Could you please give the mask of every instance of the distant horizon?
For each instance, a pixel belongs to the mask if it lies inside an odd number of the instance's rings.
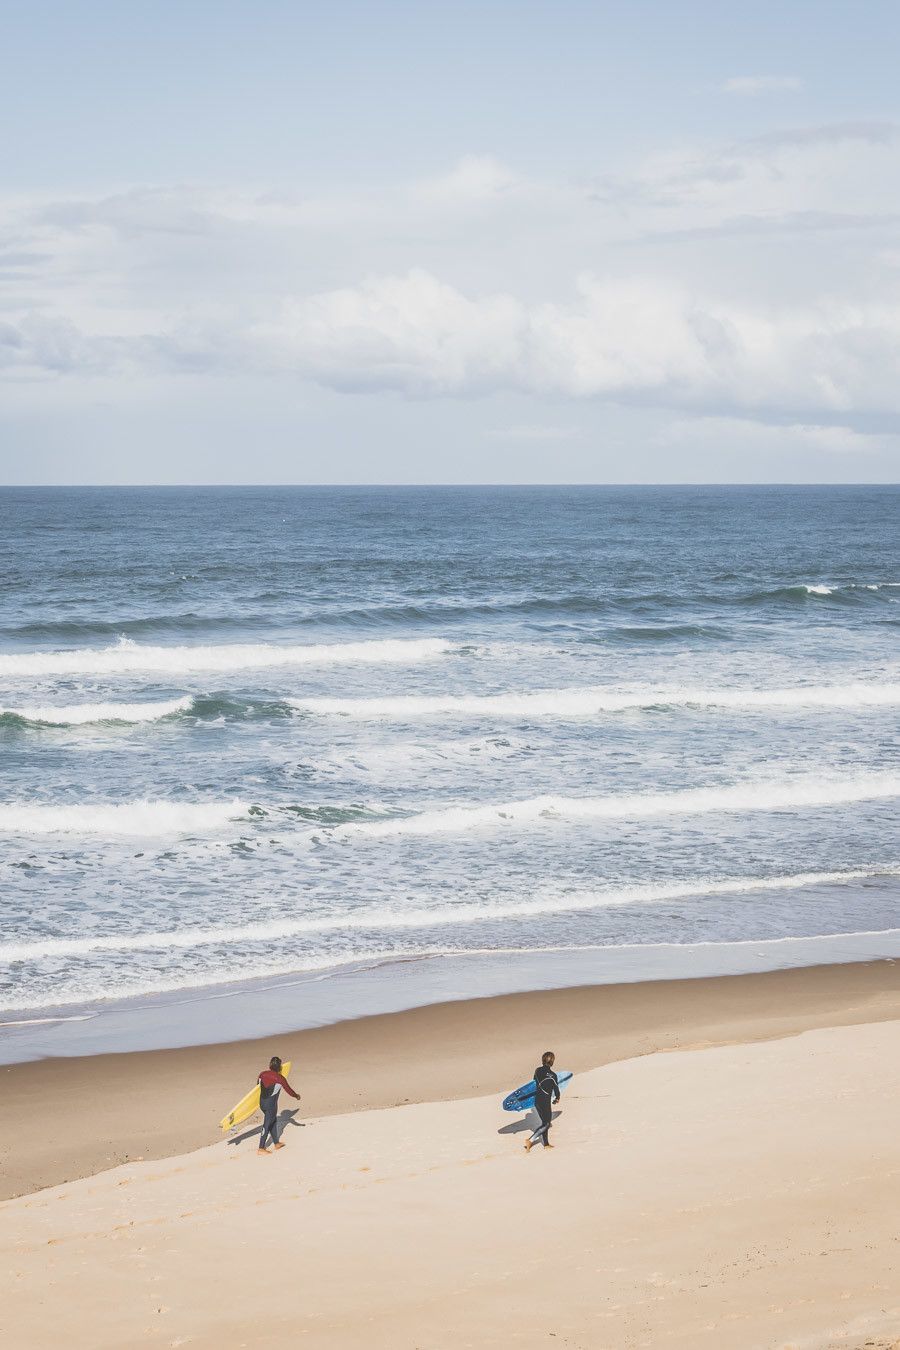
[[[720,482],[711,481],[634,483],[622,482],[532,482],[527,483],[477,482],[433,482],[273,483],[232,482],[200,483],[88,483],[0,484],[0,491],[121,490],[126,491],[228,489],[278,490],[287,489],[315,490],[398,489],[422,490],[447,489],[459,490],[512,489],[536,490],[582,488],[636,489],[749,488],[844,489],[867,488],[900,488],[900,481],[871,482],[812,482],[766,481]]]

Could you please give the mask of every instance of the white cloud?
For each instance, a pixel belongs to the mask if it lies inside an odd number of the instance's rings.
[[[156,331],[87,333],[66,320],[36,313],[0,329],[0,361],[17,374],[128,371],[200,372],[225,370],[294,375],[342,392],[393,391],[412,397],[476,397],[507,391],[539,396],[648,402],[664,406],[726,411],[771,410],[814,424],[817,414],[842,414],[849,425],[861,413],[900,414],[900,300],[861,304],[829,299],[804,306],[741,303],[652,277],[610,278],[584,274],[566,301],[528,303],[507,292],[469,295],[423,269],[400,275],[374,276],[359,284],[285,300],[271,317],[221,325],[213,317],[180,320]]]
[[[767,415],[809,429],[823,454],[838,441],[830,422],[860,429],[869,414],[900,415],[900,279],[891,266],[900,173],[900,138],[892,122],[847,122],[780,130],[723,145],[671,149],[587,184],[537,181],[486,155],[468,155],[444,172],[378,190],[328,194],[153,186],[70,200],[22,199],[0,203],[0,365],[9,379],[89,379],[113,372],[124,378],[242,372],[297,378],[343,392],[391,390],[411,398],[472,398],[507,392],[539,398],[611,400],[740,416]],[[519,439],[544,435],[538,419],[523,418]]]
[[[815,411],[900,410],[900,304],[856,305],[826,301],[804,309],[741,306],[651,279],[610,279],[582,276],[572,301],[529,305],[503,292],[473,298],[419,269],[402,276],[374,277],[362,284],[287,303],[276,323],[257,326],[252,337],[261,359],[340,389],[391,389],[418,397],[441,395],[473,396],[503,390],[581,398],[644,398],[664,404]]]
[[[900,437],[877,433],[865,433],[842,424],[765,423],[748,419],[714,416],[674,420],[659,436],[659,445],[682,449],[711,449],[733,455],[735,451],[779,455],[800,450],[831,455],[876,455],[897,450],[900,445]]]
[[[511,296],[501,295],[472,299],[424,271],[415,270],[404,276],[374,277],[357,286],[286,301],[276,321],[255,326],[251,341],[263,363],[295,370],[332,387],[345,390],[394,389],[415,395],[476,394],[502,386],[519,360],[523,306]]]
[[[707,234],[739,222],[744,232],[776,226],[801,232],[831,225],[863,229],[894,221],[900,189],[900,127],[889,121],[848,121],[787,128],[711,146],[673,146],[632,163],[626,173],[607,173],[592,180],[585,191],[598,209],[600,228],[607,220],[617,232],[611,236],[622,242],[643,241],[663,232],[670,236],[695,230]]]
[[[606,175],[595,180],[590,189],[596,202],[610,212],[624,213],[624,225],[638,238],[660,231],[710,230],[738,217],[746,221],[846,215],[849,206],[855,219],[895,213],[900,175],[900,132],[895,122],[843,122],[781,129],[712,147],[690,146],[666,149],[633,165],[629,174]]]
[[[449,173],[422,180],[414,184],[411,195],[426,207],[444,208],[458,206],[496,205],[515,197],[521,198],[532,195],[534,187],[490,155],[469,155],[462,158]]]
[[[722,92],[744,96],[754,96],[775,92],[794,92],[803,88],[803,80],[796,76],[757,75],[733,77],[725,81],[720,88]]]

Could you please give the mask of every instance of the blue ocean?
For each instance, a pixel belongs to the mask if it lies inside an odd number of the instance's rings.
[[[494,488],[0,489],[0,1007],[20,1011],[214,985],[290,971],[330,972],[448,954],[747,942],[900,929],[898,712],[900,708],[900,489],[893,487]]]

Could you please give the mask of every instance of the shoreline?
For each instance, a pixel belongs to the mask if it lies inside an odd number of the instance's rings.
[[[418,1103],[447,1102],[505,1093],[529,1076],[537,1053],[552,1044],[560,1065],[579,1073],[660,1052],[760,1042],[794,1036],[804,1031],[900,1019],[900,965],[889,958],[741,974],[589,985],[447,1001],[265,1036],[131,1053],[43,1059],[0,1067],[6,1104],[0,1134],[3,1200],[100,1173],[127,1162],[174,1157],[206,1146],[221,1138],[216,1122],[245,1091],[273,1052],[294,1060],[292,1080],[302,1095],[300,1117],[325,1118]],[[50,1105],[34,1130],[34,1100]],[[252,1120],[237,1139],[251,1139],[257,1127]]]
[[[722,976],[845,963],[900,959],[900,928],[728,942],[648,943],[431,953],[356,960],[323,970],[277,970],[270,975],[88,1002],[0,1012],[0,1065],[54,1058],[193,1047],[253,1039],[446,1002],[563,988]]]

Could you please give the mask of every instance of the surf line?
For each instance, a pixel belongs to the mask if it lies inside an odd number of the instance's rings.
[[[553,795],[487,805],[457,805],[380,821],[343,823],[330,831],[333,837],[386,837],[396,835],[427,835],[547,823],[567,823],[673,815],[749,811],[799,810],[812,807],[826,807],[900,796],[900,775],[876,774],[842,780],[788,779],[658,793],[625,793],[599,797],[578,798]]]
[[[139,933],[128,932],[69,938],[44,938],[37,941],[0,944],[0,964],[51,958],[87,956],[103,951],[190,950],[210,945],[244,945],[248,943],[282,941],[300,935],[335,932],[446,928],[593,911],[597,909],[667,903],[678,899],[752,895],[839,885],[900,875],[900,866],[895,864],[843,872],[801,873],[769,877],[699,878],[673,883],[626,884],[604,891],[538,893],[533,899],[492,906],[465,904],[433,910],[389,911],[381,907],[301,919],[286,918],[235,927],[201,928]],[[361,953],[357,959],[367,960],[371,954]]]

